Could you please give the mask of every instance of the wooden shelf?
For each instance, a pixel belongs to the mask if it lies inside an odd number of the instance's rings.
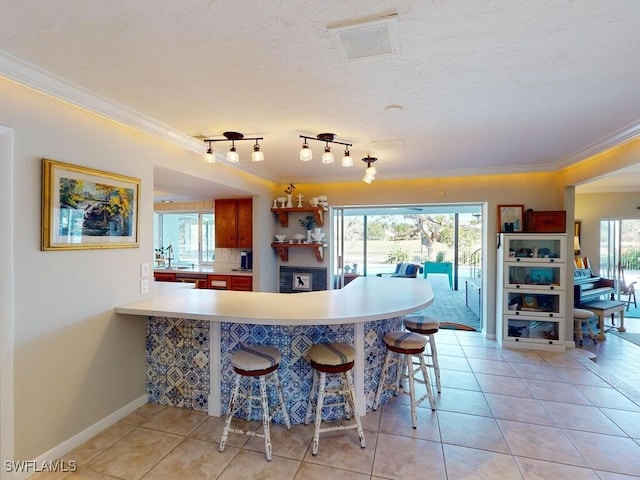
[[[288,243],[272,242],[272,247],[276,249],[281,260],[284,262],[288,261],[288,254],[289,248],[302,248],[313,249],[315,253],[316,258],[319,262],[323,262],[323,249],[328,245],[323,243]]]
[[[292,208],[271,208],[271,211],[277,214],[278,219],[282,227],[284,228],[288,227],[288,221],[289,213],[298,213],[309,212],[313,213],[314,218],[316,223],[316,226],[321,227],[323,226],[323,215],[324,211],[323,207],[302,207],[300,208],[294,207]]]

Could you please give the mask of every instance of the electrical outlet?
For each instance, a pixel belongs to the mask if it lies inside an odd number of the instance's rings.
[[[140,280],[140,292],[141,294],[145,294],[148,293],[149,289],[149,283],[147,278],[144,278]]]
[[[141,263],[140,268],[140,276],[143,277],[148,277],[149,275],[149,263]]]

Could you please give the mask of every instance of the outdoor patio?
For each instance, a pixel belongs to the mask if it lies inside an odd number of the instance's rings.
[[[428,279],[431,283],[435,297],[433,304],[426,308],[415,313],[423,313],[440,321],[464,325],[473,328],[478,331],[481,331],[482,327],[480,319],[466,304],[465,285],[465,278],[460,277],[458,285],[459,290],[454,290],[450,289],[447,275],[429,275]]]

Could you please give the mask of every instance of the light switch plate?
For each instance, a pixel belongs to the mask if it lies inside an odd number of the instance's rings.
[[[140,267],[140,276],[143,277],[148,277],[149,275],[149,263],[144,262],[146,263],[141,263]]]
[[[148,278],[144,278],[140,280],[140,292],[141,294],[145,294],[148,293],[149,289],[149,283]]]

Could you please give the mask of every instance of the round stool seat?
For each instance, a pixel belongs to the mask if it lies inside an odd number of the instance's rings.
[[[428,316],[420,315],[414,315],[405,317],[403,322],[406,329],[412,332],[418,333],[424,335],[429,335],[437,333],[439,329],[440,323],[438,320]]]
[[[423,335],[411,332],[397,331],[393,331],[386,334],[383,339],[388,349],[400,353],[418,353],[424,351],[427,340]]]
[[[596,315],[592,311],[584,309],[576,308],[575,309],[574,307],[574,311],[573,315],[575,319],[588,319]]]
[[[313,368],[317,370],[324,371],[328,373],[337,373],[351,369],[354,364],[356,352],[352,346],[338,342],[330,342],[315,345],[308,350],[307,357]]]
[[[260,375],[268,373],[277,369],[281,359],[281,353],[277,348],[270,346],[249,346],[245,345],[240,349],[233,353],[231,357],[231,363],[237,373],[247,375]]]

